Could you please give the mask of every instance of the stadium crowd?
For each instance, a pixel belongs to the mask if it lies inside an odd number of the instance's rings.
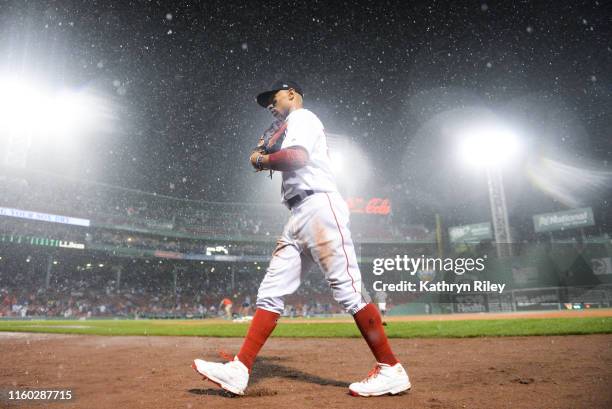
[[[198,318],[216,317],[223,314],[219,304],[222,299],[229,298],[233,303],[232,311],[237,316],[250,315],[263,272],[254,266],[244,265],[232,272],[221,267],[209,267],[197,270],[184,267],[176,269],[169,264],[137,263],[120,268],[123,272],[118,283],[116,266],[112,268],[81,267],[56,271],[52,276],[48,288],[44,282],[44,277],[34,269],[13,275],[13,269],[0,270],[0,317],[24,318],[29,317],[53,317],[76,318],[107,317]],[[286,298],[285,316],[305,316],[340,313],[341,309],[332,301],[331,292],[321,275],[312,274],[295,294]]]
[[[253,303],[264,271],[239,263],[231,263],[232,272],[210,273],[214,267],[194,262],[176,273],[169,271],[173,264],[164,259],[164,267],[157,265],[158,260],[140,259],[132,265],[127,258],[118,263],[124,266],[121,281],[108,267],[114,249],[160,251],[205,255],[226,254],[234,256],[269,256],[276,238],[282,231],[288,212],[278,204],[274,205],[204,203],[170,198],[148,193],[77,181],[61,180],[50,181],[32,177],[11,186],[0,195],[0,206],[91,220],[91,227],[39,221],[7,216],[0,217],[0,242],[13,247],[4,249],[11,259],[16,245],[24,251],[20,258],[28,263],[10,266],[0,260],[0,317],[56,316],[69,318],[126,316],[189,317],[209,317],[219,315],[220,299],[229,298],[233,301],[233,311],[242,315],[250,313],[245,306]],[[296,293],[286,299],[286,316],[300,316],[341,313],[341,309],[332,299],[330,289],[319,272],[303,276],[304,283]],[[429,234],[425,228],[406,229],[393,225],[389,216],[355,215],[353,233],[356,240],[420,239]],[[98,259],[105,268],[87,267],[85,262],[65,263],[66,258],[54,267],[49,284],[44,282],[46,266],[56,256],[58,247],[82,249],[73,257]],[[30,254],[38,248],[44,255],[41,260],[30,260]],[[82,247],[71,247],[72,243],[50,243],[43,239],[70,242]]]
[[[147,231],[161,237],[170,233],[197,237],[219,237],[250,238],[275,237],[281,233],[289,213],[280,204],[212,203],[185,200],[98,184],[57,179],[51,181],[38,178],[30,178],[0,197],[0,206],[44,213],[89,219],[96,226],[119,230]],[[390,240],[397,239],[424,240],[431,237],[431,233],[424,227],[398,223],[399,219],[393,219],[393,214],[385,216],[355,214],[352,221],[355,240]]]

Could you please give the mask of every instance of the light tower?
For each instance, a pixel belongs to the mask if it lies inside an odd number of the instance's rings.
[[[505,193],[502,174],[502,166],[517,155],[519,146],[518,139],[510,130],[496,123],[486,122],[469,128],[462,133],[461,140],[460,153],[464,161],[468,164],[485,170],[487,181],[491,215],[498,257],[512,256],[512,239],[510,231]]]

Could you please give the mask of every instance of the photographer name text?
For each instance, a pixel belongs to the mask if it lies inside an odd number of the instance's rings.
[[[444,281],[435,282],[422,281],[416,282],[404,281],[400,281],[396,283],[386,283],[380,281],[374,281],[373,286],[374,291],[397,292],[423,292],[458,293],[484,292],[488,293],[493,292],[502,293],[507,284],[494,283],[490,281],[480,281],[476,280],[470,283],[448,283]]]

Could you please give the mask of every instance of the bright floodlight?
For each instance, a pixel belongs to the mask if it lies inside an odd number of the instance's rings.
[[[44,98],[34,85],[32,86],[17,78],[5,77],[0,79],[0,87],[3,91],[0,97],[0,112],[2,113],[0,123],[0,130],[11,132],[26,132],[31,130],[33,126],[32,119],[38,116],[43,112],[43,108],[45,104]]]
[[[94,97],[84,92],[63,91],[59,92],[53,92],[36,83],[30,83],[14,76],[0,77],[0,87],[3,91],[0,97],[0,130],[15,136],[23,135],[34,136],[51,136],[68,137],[87,128],[92,129],[98,112],[102,111],[100,102]]]
[[[346,195],[352,195],[363,194],[373,172],[370,161],[358,144],[352,141],[350,137],[342,134],[338,134],[326,131],[328,151],[332,169],[335,175],[336,182]]]
[[[466,129],[460,136],[460,147],[459,152],[463,161],[472,166],[483,167],[500,166],[507,162],[517,154],[519,149],[519,141],[515,134],[507,128],[500,125],[491,124],[487,124]]]
[[[59,134],[71,133],[90,125],[95,118],[95,103],[91,97],[83,93],[65,91],[55,96],[53,106],[48,112],[47,122],[52,131]]]

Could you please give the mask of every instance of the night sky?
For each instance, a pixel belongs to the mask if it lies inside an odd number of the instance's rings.
[[[267,179],[251,171],[247,155],[272,118],[254,102],[255,95],[280,77],[293,79],[305,88],[305,106],[318,114],[329,132],[345,135],[367,155],[369,179],[362,184],[365,193],[390,196],[417,214],[434,201],[454,201],[465,209],[473,197],[461,200],[447,192],[457,190],[441,155],[448,148],[426,130],[428,122],[449,110],[483,107],[519,123],[532,158],[535,153],[569,164],[611,173],[612,147],[612,16],[604,1],[496,2],[461,1],[445,2],[291,2],[150,2],[4,1],[0,3],[0,70],[41,78],[57,87],[86,88],[106,97],[116,110],[111,132],[89,132],[73,142],[79,149],[67,149],[59,142],[34,146],[28,167],[180,197],[213,201],[278,200],[277,191],[262,197],[261,190],[277,189]],[[523,212],[555,210],[563,205],[524,181],[509,184],[509,197],[538,196],[528,205],[510,206]],[[582,204],[602,205],[607,194],[597,191]],[[432,188],[425,174],[449,182]],[[476,197],[487,206],[486,191]],[[418,172],[409,163],[418,163]]]

